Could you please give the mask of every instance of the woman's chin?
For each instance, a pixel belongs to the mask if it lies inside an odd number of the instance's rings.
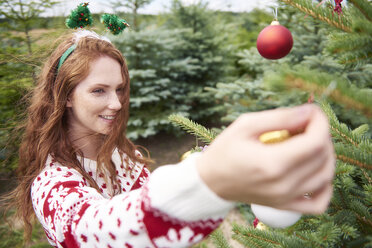
[[[108,127],[106,127],[101,129],[99,133],[106,136],[109,135],[112,130],[112,126]]]

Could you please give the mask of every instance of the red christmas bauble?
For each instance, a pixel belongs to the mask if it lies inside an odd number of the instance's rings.
[[[271,59],[279,59],[285,56],[289,53],[292,48],[293,44],[293,39],[290,31],[285,27],[280,25],[278,21],[273,21],[270,25],[264,28],[259,34],[257,40],[257,47],[258,51],[264,58]]]

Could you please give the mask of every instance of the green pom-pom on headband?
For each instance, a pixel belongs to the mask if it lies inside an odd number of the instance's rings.
[[[121,19],[117,16],[113,14],[103,14],[101,17],[101,22],[105,25],[107,29],[109,29],[112,34],[117,35],[121,33],[125,28],[129,27],[129,24],[123,19]]]
[[[66,26],[73,29],[82,28],[91,25],[93,21],[90,11],[88,7],[88,3],[81,3],[76,9],[72,10],[70,15],[66,20]]]

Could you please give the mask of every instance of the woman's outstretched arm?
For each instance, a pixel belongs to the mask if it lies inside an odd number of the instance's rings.
[[[219,225],[233,204],[220,198],[206,186],[200,178],[196,168],[195,159],[201,154],[196,154],[176,165],[167,165],[155,170],[153,174],[146,179],[142,176],[148,173],[140,173],[137,178],[128,178],[128,182],[121,179],[122,186],[132,184],[132,189],[111,198],[106,198],[95,189],[89,186],[82,176],[76,171],[49,160],[45,169],[35,180],[32,187],[32,199],[35,212],[44,229],[51,244],[56,247],[187,247],[203,239]],[[137,166],[136,170],[143,167]],[[136,188],[142,183],[142,187]]]

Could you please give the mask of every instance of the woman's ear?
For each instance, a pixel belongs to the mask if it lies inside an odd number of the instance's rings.
[[[72,102],[70,97],[68,97],[67,100],[66,107],[72,107]]]

